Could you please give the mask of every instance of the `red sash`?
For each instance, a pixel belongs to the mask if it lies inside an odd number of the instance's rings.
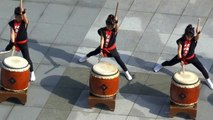
[[[189,63],[187,61],[192,59],[197,55],[193,54],[190,56],[186,58],[184,57],[183,56],[182,61],[183,61],[185,65]]]
[[[116,45],[114,43],[111,47],[107,48],[104,47],[103,49],[103,53],[104,57],[107,57],[107,54],[111,52],[110,51],[115,49],[116,47]]]
[[[17,44],[23,44],[27,43],[27,40],[23,40],[21,41],[15,41],[15,43],[16,51],[19,52],[20,50],[20,49]]]

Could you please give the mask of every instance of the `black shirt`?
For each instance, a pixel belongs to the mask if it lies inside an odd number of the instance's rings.
[[[117,33],[116,35],[115,29],[110,30],[112,31],[112,32],[109,43],[108,42],[108,47],[110,47],[115,44],[116,40]],[[106,31],[111,31],[106,28],[108,27],[102,27],[104,28],[100,28],[98,31],[98,33],[99,35],[104,37],[104,47],[106,44]]]
[[[15,39],[15,41],[20,41],[27,40],[28,39],[27,32],[27,27],[25,27],[29,25],[25,25],[27,24],[22,20],[20,24],[20,25],[17,35]],[[8,23],[11,28],[15,31],[16,31],[15,28],[15,22],[17,21],[13,20]]]
[[[191,42],[188,54],[187,53],[186,57],[189,57],[193,55],[194,54],[197,43],[197,39],[196,41],[194,36],[191,41]],[[180,54],[184,55],[183,54],[184,43],[186,39],[185,40],[185,36],[182,37],[176,41],[178,45],[179,42],[182,46],[182,53]]]

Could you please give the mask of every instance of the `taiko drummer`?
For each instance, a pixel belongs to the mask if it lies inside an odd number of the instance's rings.
[[[158,65],[154,67],[154,71],[157,72],[162,68],[165,66],[172,66],[180,62],[182,66],[188,64],[192,64],[202,73],[206,80],[207,85],[211,88],[209,89],[213,89],[213,84],[210,79],[209,76],[208,72],[206,69],[199,60],[196,56],[194,52],[197,45],[198,39],[199,41],[200,33],[200,19],[198,19],[196,30],[196,34],[194,34],[195,31],[193,26],[190,24],[186,27],[184,35],[179,39],[177,40],[178,48],[178,53],[174,58],[169,61],[166,61],[161,64],[158,64]]]
[[[123,61],[122,61],[118,52],[115,45],[116,41],[116,37],[118,33],[118,21],[117,17],[111,14],[110,14],[107,19],[106,22],[106,27],[100,28],[98,31],[99,36],[100,34],[100,46],[98,47],[93,51],[92,51],[85,56],[79,59],[79,62],[84,62],[90,57],[99,54],[101,56],[103,55],[105,57],[114,57],[117,62],[125,72],[125,75],[128,80],[132,80],[132,77],[129,72],[126,66]]]
[[[36,80],[33,68],[33,65],[29,55],[28,44],[27,28],[28,28],[29,21],[26,14],[26,8],[25,10],[22,6],[22,0],[21,1],[20,6],[15,8],[14,13],[15,17],[16,18],[8,23],[11,29],[10,30],[10,39],[11,39],[9,43],[5,49],[6,50],[10,50],[12,49],[17,51],[21,51],[22,54],[25,59],[29,62],[30,66],[31,77],[30,79],[31,81],[35,81]]]

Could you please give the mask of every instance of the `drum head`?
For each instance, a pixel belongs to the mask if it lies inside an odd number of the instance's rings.
[[[173,79],[177,82],[181,84],[190,85],[194,84],[198,82],[198,76],[195,74],[191,72],[187,71],[181,72],[183,71],[176,73],[175,74],[173,77]]]
[[[5,58],[3,61],[3,65],[8,68],[16,69],[20,69],[25,68],[28,66],[28,61],[25,59],[21,57],[17,56],[12,56]]]
[[[116,66],[110,63],[106,62],[102,61],[104,62],[101,62],[97,64],[95,64],[92,68],[93,72],[94,72],[100,75],[104,75],[108,76],[109,75],[113,75],[119,72],[118,71],[118,70]]]

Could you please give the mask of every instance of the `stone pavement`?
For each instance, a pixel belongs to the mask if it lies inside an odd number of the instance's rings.
[[[24,106],[15,100],[0,103],[0,120],[161,120],[172,119],[176,120],[189,118],[183,114],[173,118],[168,118],[169,90],[172,75],[176,72],[180,70],[180,65],[164,68],[161,72],[157,73],[151,72],[156,63],[161,63],[162,61],[171,59],[176,53],[177,49],[176,40],[182,35],[186,25],[190,23],[196,25],[197,20],[200,16],[202,30],[201,37],[196,50],[197,55],[201,61],[209,71],[211,77],[213,80],[213,46],[213,33],[213,0],[120,0],[120,4],[118,14],[120,27],[117,39],[117,47],[120,53],[121,57],[127,65],[132,74],[135,74],[135,78],[132,82],[128,82],[121,73],[120,87],[116,102],[116,107],[114,112],[108,111],[105,106],[100,105],[92,109],[87,109],[88,86],[89,74],[91,66],[97,63],[97,57],[92,57],[85,63],[79,64],[77,60],[82,56],[94,49],[99,45],[99,37],[97,33],[97,29],[105,25],[105,20],[107,16],[115,11],[116,0],[24,0],[24,2],[30,22],[28,31],[29,35],[29,44],[30,54],[33,62],[37,80],[31,83],[28,92],[28,101]],[[0,0],[0,48],[4,48],[9,40],[9,27],[7,24],[13,17],[13,10],[18,4],[20,0]],[[197,120],[212,120],[213,106],[213,92],[202,82],[201,93],[198,106]],[[202,81],[204,81],[203,77],[195,67],[188,65],[186,69],[194,72],[198,74]],[[114,60],[105,57],[104,60],[117,64]],[[1,55],[0,59],[1,61],[9,55]],[[21,52],[16,54],[21,56]]]

